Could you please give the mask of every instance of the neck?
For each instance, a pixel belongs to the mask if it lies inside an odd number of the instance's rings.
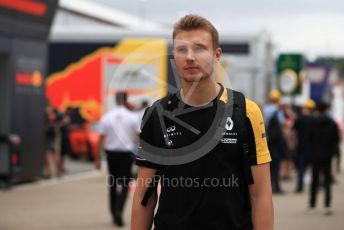
[[[192,106],[200,106],[208,103],[212,101],[218,94],[220,90],[220,86],[213,80],[210,79],[206,81],[204,79],[199,82],[191,82],[193,83],[186,82],[188,83],[183,82],[180,94],[183,101],[185,103]]]

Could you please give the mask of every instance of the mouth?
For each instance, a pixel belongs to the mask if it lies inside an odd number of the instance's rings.
[[[183,69],[188,70],[197,70],[200,68],[196,66],[188,66]]]

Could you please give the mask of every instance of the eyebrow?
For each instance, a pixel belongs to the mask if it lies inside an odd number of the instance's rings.
[[[206,45],[202,43],[197,43],[197,42],[195,43],[191,43],[191,46],[197,46],[205,48],[207,48],[207,47]],[[175,42],[173,47],[176,48],[187,46],[190,44],[186,43],[177,44]]]
[[[207,47],[205,44],[201,43],[194,43],[193,45],[199,46],[204,48],[208,48]]]

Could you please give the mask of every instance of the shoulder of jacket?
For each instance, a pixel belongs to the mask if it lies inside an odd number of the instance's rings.
[[[257,103],[250,99],[247,98],[245,99],[246,103],[246,112],[247,116],[252,115],[254,116],[255,115],[258,113],[260,114],[261,112],[261,110]]]

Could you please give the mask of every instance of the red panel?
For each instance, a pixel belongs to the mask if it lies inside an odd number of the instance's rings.
[[[101,91],[102,87],[101,60],[100,56],[98,56],[82,64],[79,63],[77,68],[62,74],[60,79],[54,81],[46,87],[46,93],[50,100],[53,105],[61,109],[64,106],[69,105],[73,105],[77,104],[78,106],[82,107],[84,112],[87,113],[88,118],[93,119],[99,119],[101,111],[98,111],[102,104],[102,95]],[[94,108],[90,108],[86,105],[90,101],[95,101],[98,105],[98,107],[95,111]]]
[[[14,10],[23,12],[29,14],[37,16],[43,16],[45,15],[47,11],[47,7],[46,3],[40,2],[38,2],[34,0],[0,0],[0,6]]]
[[[19,85],[24,85],[31,86],[32,84],[32,74],[30,73],[21,72],[17,72],[16,75],[16,84]]]

